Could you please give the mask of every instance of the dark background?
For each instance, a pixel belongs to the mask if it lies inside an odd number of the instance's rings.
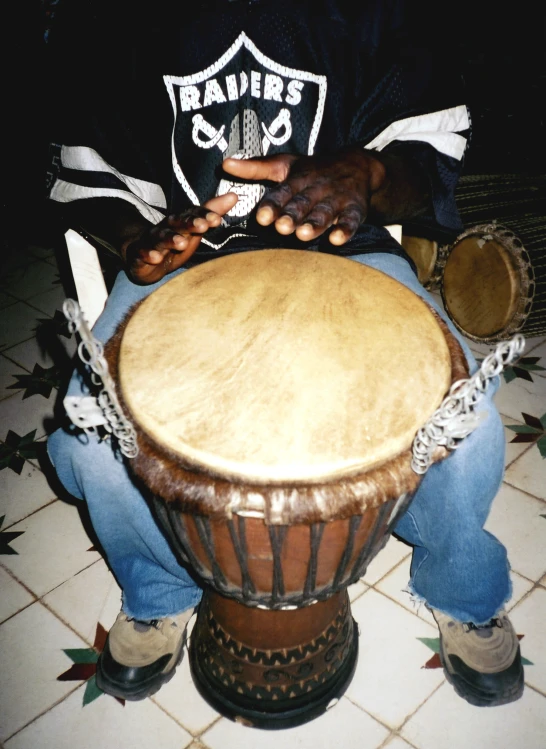
[[[464,167],[464,174],[546,174],[545,120],[546,66],[546,15],[543,3],[517,2],[502,5],[490,2],[462,0],[456,3],[417,1],[412,5],[429,29],[440,37],[439,54],[447,55],[458,67],[465,82],[472,118],[473,136]],[[3,242],[5,251],[12,251],[20,241],[51,242],[51,221],[45,198],[45,187],[48,162],[48,87],[55,84],[49,79],[47,67],[47,28],[54,22],[55,0],[15,0],[2,11],[5,20],[3,80],[4,101],[7,105],[2,138],[4,145],[4,223]]]

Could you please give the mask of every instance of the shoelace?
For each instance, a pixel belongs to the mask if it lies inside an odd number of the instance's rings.
[[[133,621],[139,624],[144,626],[153,627],[157,629],[159,628],[158,626],[160,622],[161,621],[157,619],[147,620],[149,621],[143,620],[139,620],[133,617],[128,617],[127,620],[129,622]]]
[[[474,630],[476,631],[492,629],[496,627],[503,628],[502,623],[499,618],[493,618],[487,623],[483,625],[476,625],[471,622],[465,623],[464,626],[467,632]]]

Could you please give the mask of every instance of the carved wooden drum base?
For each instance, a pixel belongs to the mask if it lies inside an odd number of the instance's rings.
[[[358,654],[358,628],[352,617],[347,591],[345,590],[309,607],[292,610],[266,610],[248,607],[211,591],[205,592],[191,639],[190,661],[194,682],[202,695],[220,714],[245,725],[265,729],[282,729],[302,724],[319,716],[344,693],[353,676]]]

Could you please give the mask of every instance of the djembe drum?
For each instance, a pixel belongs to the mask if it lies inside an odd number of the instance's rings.
[[[264,250],[220,258],[197,266],[171,280],[137,306],[109,343],[106,352],[124,410],[137,428],[139,453],[130,465],[153,495],[158,518],[182,563],[188,564],[202,580],[205,591],[191,639],[190,660],[194,681],[204,697],[222,714],[251,726],[279,728],[300,724],[319,715],[342,694],[351,679],[357,659],[358,636],[349,605],[347,586],[361,577],[373,556],[382,548],[421,480],[411,468],[411,445],[417,431],[438,406],[454,380],[467,376],[463,354],[445,326],[421,299],[390,277],[350,260],[324,254],[287,250]]]
[[[476,175],[464,177],[457,189],[456,196],[457,204],[466,229],[443,253],[443,278],[441,290],[445,308],[453,322],[464,335],[480,342],[492,343],[509,338],[518,331],[530,336],[546,333],[546,178],[541,176],[501,175]]]

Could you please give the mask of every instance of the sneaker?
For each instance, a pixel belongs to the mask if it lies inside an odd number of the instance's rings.
[[[453,686],[458,694],[471,704],[480,707],[501,705],[517,700],[523,693],[523,669],[518,638],[506,613],[502,611],[485,625],[479,626],[454,620],[447,615],[436,610],[431,609],[440,631],[440,656],[447,679]]]
[[[96,677],[97,686],[105,693],[128,700],[141,700],[157,692],[161,686],[172,678],[179,663],[182,659],[186,636],[187,625],[194,611],[190,609],[179,615],[151,621],[138,621],[121,612],[118,616],[110,631],[103,651],[98,659]]]

